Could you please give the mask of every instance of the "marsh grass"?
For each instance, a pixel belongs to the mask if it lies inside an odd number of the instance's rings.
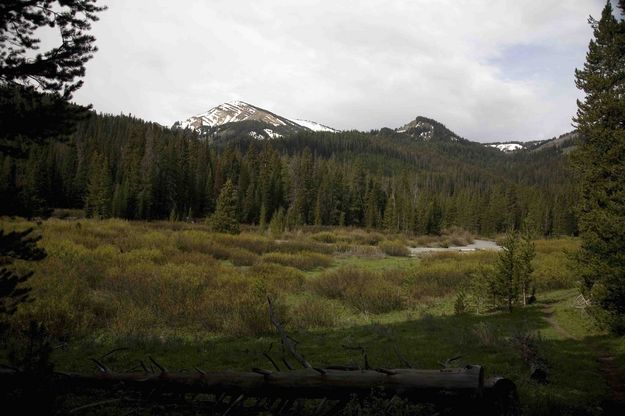
[[[36,264],[16,263],[17,268],[34,267],[32,302],[22,306],[12,321],[14,331],[24,328],[30,319],[45,321],[54,335],[81,337],[95,335],[127,336],[140,333],[146,336],[157,333],[205,333],[217,335],[261,335],[270,331],[266,314],[266,297],[274,298],[284,313],[287,324],[302,330],[338,327],[381,319],[388,321],[405,319],[406,313],[440,304],[439,299],[451,297],[466,281],[467,275],[482,264],[493,262],[496,254],[484,252],[467,254],[440,253],[414,258],[384,255],[383,250],[406,249],[403,236],[353,229],[336,229],[285,233],[279,241],[249,230],[235,236],[213,233],[203,224],[160,222],[150,223],[119,220],[62,220],[53,218],[43,222],[39,228],[49,257]],[[562,249],[553,249],[553,243],[572,249],[577,243],[571,240],[537,241],[536,279],[539,290],[571,286],[573,279],[565,267],[568,258]],[[33,225],[27,221],[14,219],[1,221],[4,229],[24,229]]]
[[[292,267],[302,270],[309,271],[318,268],[322,268],[330,266],[333,262],[333,260],[330,256],[318,253],[305,251],[302,251],[297,253],[285,253],[281,252],[267,253],[262,256],[262,261],[269,263],[274,263]]]
[[[455,226],[444,229],[440,235],[427,235],[417,236],[410,239],[409,244],[413,247],[440,247],[461,246],[465,246],[474,242],[474,236],[468,231]]]
[[[342,344],[366,345],[372,366],[393,368],[401,365],[392,351],[395,344],[410,362],[421,368],[438,368],[438,362],[462,353],[459,365],[467,363],[484,365],[490,375],[505,375],[517,384],[525,414],[584,414],[598,408],[607,389],[597,369],[597,361],[585,342],[566,338],[549,326],[540,302],[552,302],[555,319],[578,339],[589,339],[615,351],[617,365],[623,366],[623,342],[588,327],[584,317],[571,307],[575,289],[545,292],[554,288],[575,286],[566,251],[575,251],[578,241],[570,239],[536,241],[535,278],[539,304],[505,313],[452,315],[454,294],[465,283],[470,272],[495,261],[497,253],[440,253],[414,258],[383,256],[380,244],[402,238],[359,230],[323,230],[287,234],[279,241],[247,231],[236,237],[214,234],[201,224],[49,219],[40,227],[48,257],[37,264],[17,262],[16,268],[34,268],[32,302],[22,305],[13,319],[10,340],[33,319],[44,322],[53,335],[69,340],[67,349],[53,351],[58,370],[93,371],[86,357],[98,357],[117,347],[129,348],[115,358],[107,357],[107,363],[120,371],[150,355],[172,368],[190,368],[199,364],[207,370],[242,369],[268,366],[261,353],[278,340],[267,318],[267,296],[273,300],[278,314],[299,343],[298,348],[313,365],[361,362],[361,356],[337,347]],[[528,369],[511,340],[520,327],[543,334],[541,351],[551,366],[551,385],[538,386],[528,378]],[[2,220],[3,229],[25,229],[30,223],[20,220]],[[393,340],[377,329],[380,325],[393,331]],[[327,233],[312,238],[311,233]]]
[[[410,256],[410,251],[402,241],[396,240],[386,240],[379,243],[379,247],[381,251],[390,256],[402,257],[406,257]]]
[[[353,268],[343,268],[324,273],[310,282],[311,289],[318,294],[331,299],[339,299],[360,312],[375,313],[384,313],[401,309],[405,303],[401,284],[403,277],[395,271],[383,273],[366,271]]]

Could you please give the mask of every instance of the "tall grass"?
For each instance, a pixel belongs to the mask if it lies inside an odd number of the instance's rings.
[[[338,229],[286,235],[287,240],[275,240],[248,232],[235,236],[211,233],[203,224],[130,222],[121,220],[70,220],[49,219],[41,224],[42,242],[48,253],[47,259],[34,263],[17,262],[15,267],[37,271],[29,283],[33,288],[32,302],[21,305],[11,323],[14,330],[24,328],[31,319],[45,322],[51,333],[60,336],[94,336],[105,333],[121,336],[139,336],[163,333],[209,333],[223,335],[259,335],[271,330],[267,316],[267,296],[272,298],[287,324],[297,329],[325,328],[357,321],[362,313],[377,314],[412,308],[452,294],[465,283],[469,273],[495,261],[497,254],[485,252],[467,254],[439,253],[412,259],[397,259],[383,256],[382,251],[388,246],[399,245],[406,249],[399,237],[352,229]],[[577,245],[576,240],[536,241],[537,255],[534,265],[536,286],[543,290],[575,285],[575,276],[565,265],[570,261],[562,248],[573,251]],[[34,224],[19,220],[1,220],[0,225],[5,229],[24,229]],[[354,266],[337,268],[335,264],[346,260]],[[375,264],[377,271],[365,270]]]
[[[354,268],[343,268],[327,272],[312,280],[310,284],[313,291],[328,298],[341,300],[361,312],[380,313],[401,309],[405,304],[401,286],[402,276],[395,272],[378,273]]]
[[[386,240],[379,243],[379,247],[381,251],[390,256],[404,257],[408,257],[410,255],[410,251],[403,242],[397,240],[389,241],[391,240]]]
[[[269,263],[275,263],[296,268],[302,270],[312,270],[318,268],[328,267],[332,264],[333,260],[331,257],[323,254],[312,252],[303,251],[295,254],[278,252],[274,253],[268,253],[262,256],[262,260]]]

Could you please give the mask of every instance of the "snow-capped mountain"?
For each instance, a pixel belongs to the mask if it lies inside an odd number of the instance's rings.
[[[420,141],[429,141],[433,140],[438,141],[465,141],[461,137],[457,135],[442,124],[435,120],[420,116],[401,127],[394,130],[398,133],[406,134]]]
[[[524,148],[526,147],[519,143],[500,143],[496,144],[487,144],[487,146],[496,148],[501,151],[506,152],[512,152],[517,150],[526,149]]]
[[[249,129],[248,135],[257,139],[275,138],[305,130],[310,131],[319,131],[336,132],[339,131],[316,122],[304,120],[286,118],[261,108],[242,101],[234,101],[219,105],[203,113],[190,117],[183,121],[174,123],[174,128],[191,129],[203,134],[220,132],[220,127],[232,123],[247,122]]]

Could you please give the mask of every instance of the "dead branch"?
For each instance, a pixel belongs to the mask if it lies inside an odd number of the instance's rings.
[[[288,335],[274,313],[272,302],[268,296],[267,300],[268,300],[270,320],[278,332],[281,338],[281,342],[283,347],[305,368],[313,368],[296,349],[297,341],[290,337]]]

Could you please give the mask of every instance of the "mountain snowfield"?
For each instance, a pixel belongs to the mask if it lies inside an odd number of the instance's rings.
[[[302,131],[325,132],[339,132],[339,130],[330,127],[313,121],[284,117],[243,101],[234,101],[221,104],[202,113],[190,117],[185,120],[174,123],[173,128],[190,129],[205,135],[224,135],[228,137],[228,130],[235,130],[235,135],[242,133],[259,140],[279,138]],[[420,116],[394,131],[408,135],[419,141],[442,140],[456,142],[465,140],[435,120]],[[567,133],[556,139],[523,143],[519,142],[504,142],[482,143],[484,147],[491,147],[506,153],[512,153],[518,151],[536,149],[540,146],[548,146],[552,141],[556,147],[568,143],[570,138],[575,138],[574,133]],[[253,122],[239,131],[232,123],[240,123],[242,122]]]
[[[242,101],[234,101],[221,104],[205,112],[191,117],[181,122],[176,122],[174,126],[185,129],[188,128],[194,130],[199,131],[204,127],[217,127],[229,123],[251,120],[268,124],[275,127],[288,127],[305,130],[318,131],[337,132],[338,130],[332,128],[312,121],[296,119],[289,119],[275,114],[267,110],[263,109]],[[268,137],[272,138],[281,137],[282,135],[270,129],[264,129]],[[250,132],[250,136],[261,139],[265,137],[261,133],[255,132]]]
[[[501,143],[499,144],[486,144],[490,147],[492,147],[496,148],[501,151],[506,152],[513,152],[513,151],[525,149],[525,148],[522,144],[516,143]]]

